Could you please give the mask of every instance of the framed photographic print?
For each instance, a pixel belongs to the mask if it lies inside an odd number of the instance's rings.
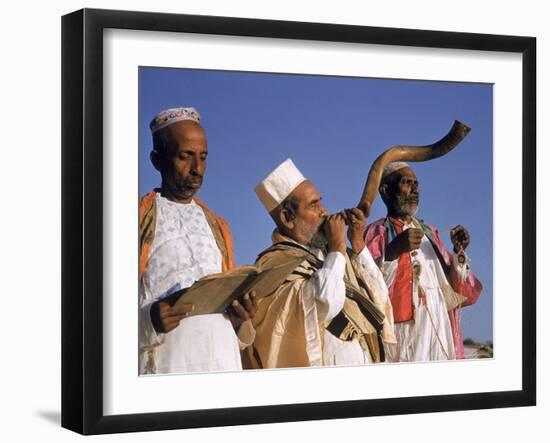
[[[84,434],[93,434],[535,405],[536,398],[535,239],[535,57],[535,38],[231,18],[85,9],[63,17],[62,41],[63,61],[63,199],[62,426]],[[299,261],[278,281],[268,266],[270,254],[298,254]],[[509,229],[523,234],[510,242]],[[231,277],[238,283],[223,294]]]

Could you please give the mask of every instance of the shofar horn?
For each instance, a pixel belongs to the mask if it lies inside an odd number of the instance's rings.
[[[438,141],[430,145],[422,146],[415,146],[397,145],[390,148],[385,151],[375,160],[370,169],[366,183],[359,204],[356,206],[363,211],[367,217],[370,215],[370,209],[380,186],[383,171],[386,165],[392,162],[398,161],[421,162],[437,158],[446,154],[456,147],[472,129],[458,121],[455,121],[448,134]]]

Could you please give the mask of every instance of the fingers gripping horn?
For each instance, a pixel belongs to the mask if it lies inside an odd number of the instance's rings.
[[[366,216],[370,215],[371,206],[375,198],[381,183],[382,176],[385,166],[392,162],[398,161],[419,162],[426,161],[440,157],[446,154],[455,148],[466,136],[472,129],[459,121],[455,121],[449,132],[442,138],[438,141],[430,145],[420,146],[397,145],[390,148],[385,151],[375,160],[370,169],[364,189],[361,198],[357,207],[363,211]]]

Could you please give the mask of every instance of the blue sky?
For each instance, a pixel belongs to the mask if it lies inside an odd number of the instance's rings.
[[[269,246],[273,223],[254,193],[254,187],[282,161],[290,157],[306,177],[316,184],[329,211],[334,212],[357,205],[372,161],[383,151],[396,144],[421,145],[430,144],[445,135],[456,118],[472,128],[472,132],[456,149],[446,156],[429,162],[412,164],[420,183],[420,204],[417,216],[438,228],[447,246],[451,248],[448,230],[460,223],[469,230],[472,240],[467,252],[472,260],[472,268],[484,285],[484,290],[477,304],[462,310],[463,336],[481,340],[492,340],[493,194],[493,87],[487,84],[418,81],[158,68],[142,67],[139,71],[139,190],[141,196],[160,184],[160,176],[150,163],[149,155],[152,145],[148,124],[159,111],[170,107],[193,106],[200,112],[208,140],[209,158],[203,185],[198,196],[229,222],[234,237],[236,264],[253,263],[258,252]],[[385,206],[377,196],[369,222],[385,216]]]

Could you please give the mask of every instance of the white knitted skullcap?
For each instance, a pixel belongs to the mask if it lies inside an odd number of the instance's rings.
[[[173,108],[167,109],[162,111],[154,117],[150,123],[150,129],[152,134],[176,122],[186,120],[194,121],[195,123],[200,124],[200,115],[196,109],[192,107],[182,108]]]
[[[406,167],[410,167],[408,163],[400,161],[395,161],[397,162],[392,162],[386,165],[383,171],[382,178],[382,180],[386,178],[389,175],[396,171]]]
[[[256,186],[255,191],[258,197],[268,212],[270,212],[274,209],[300,184],[306,180],[306,179],[293,163],[291,159],[287,159],[276,168],[261,182]]]

